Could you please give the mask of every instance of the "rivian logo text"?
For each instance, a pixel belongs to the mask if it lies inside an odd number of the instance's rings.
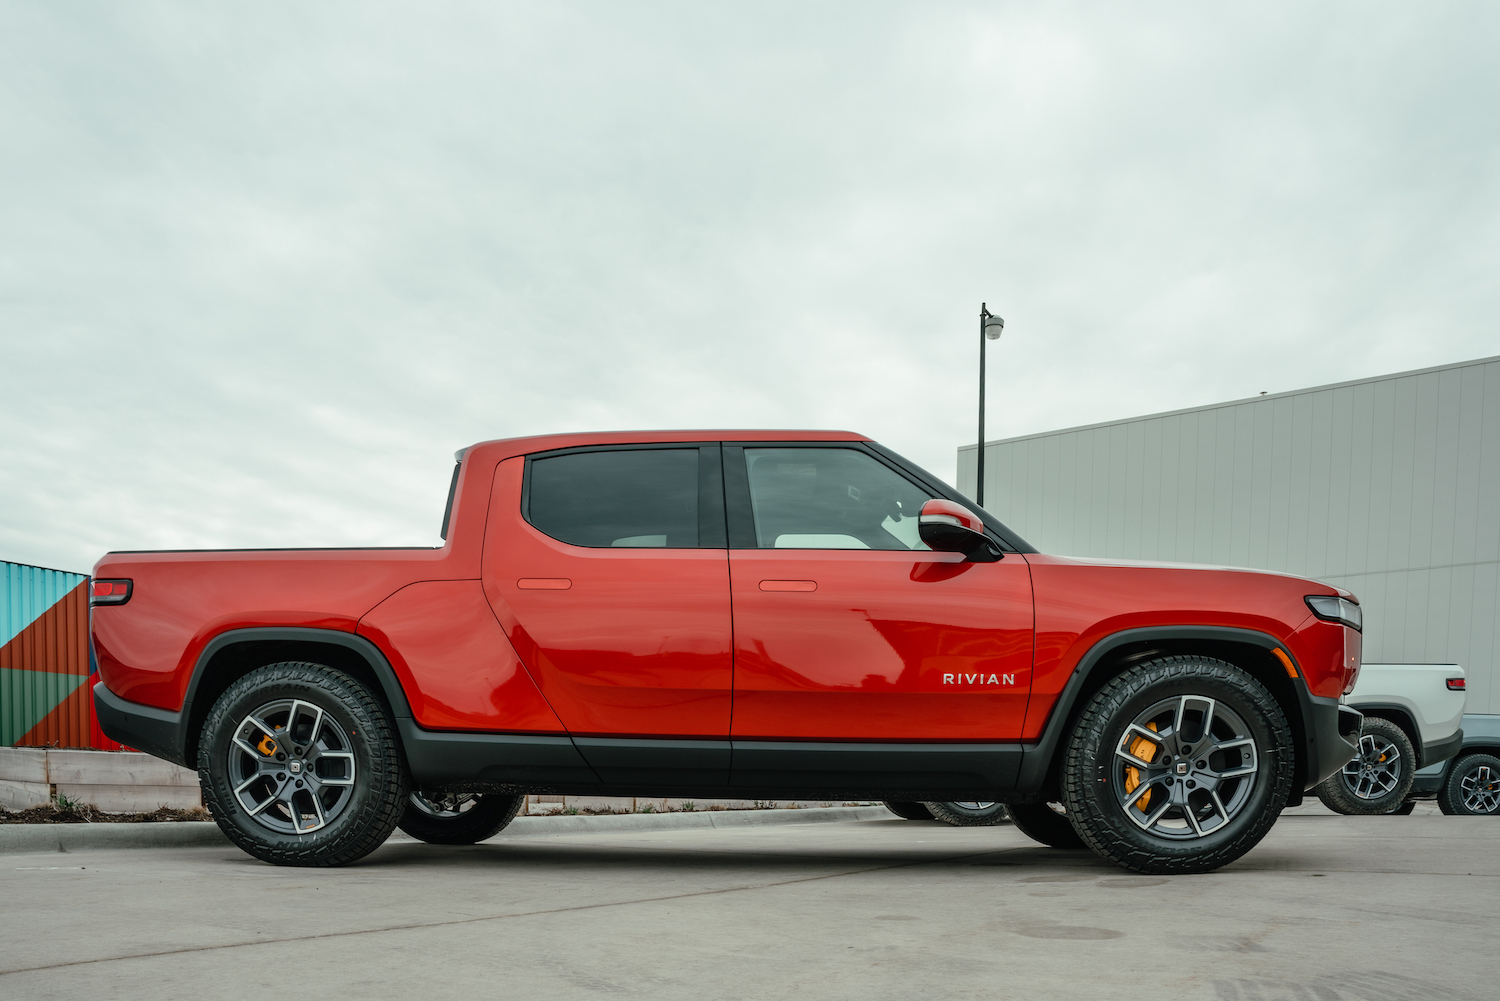
[[[942,684],[1015,685],[1015,674],[984,674],[944,673],[942,677]]]

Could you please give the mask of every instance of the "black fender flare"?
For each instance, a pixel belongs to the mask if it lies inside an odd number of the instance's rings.
[[[311,627],[248,627],[228,630],[213,637],[200,653],[195,663],[180,712],[182,758],[192,760],[196,735],[192,732],[193,706],[212,661],[227,648],[252,643],[308,643],[345,648],[365,663],[376,680],[395,718],[400,720],[412,717],[410,705],[396,673],[379,647],[366,637],[340,630]]]
[[[1043,793],[1058,750],[1074,717],[1076,705],[1090,678],[1109,654],[1123,647],[1157,642],[1175,644],[1194,641],[1224,642],[1256,646],[1266,650],[1280,649],[1292,662],[1297,671],[1297,679],[1290,679],[1297,696],[1300,719],[1290,720],[1299,746],[1299,760],[1305,753],[1308,736],[1306,725],[1312,710],[1313,698],[1308,691],[1301,667],[1291,650],[1281,641],[1266,633],[1251,629],[1211,626],[1157,626],[1123,630],[1100,638],[1081,658],[1054,703],[1043,731],[1036,743],[1026,745],[1017,781],[1018,791],[1032,796]]]

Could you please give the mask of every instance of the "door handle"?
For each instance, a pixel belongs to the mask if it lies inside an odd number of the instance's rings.
[[[771,592],[811,592],[817,590],[817,582],[809,580],[762,580],[759,584],[760,590]]]
[[[523,578],[517,580],[516,585],[519,589],[564,590],[571,588],[571,580],[567,578]]]

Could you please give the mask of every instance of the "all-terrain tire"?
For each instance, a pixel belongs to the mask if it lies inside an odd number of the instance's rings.
[[[1056,849],[1069,850],[1083,849],[1087,847],[1066,816],[1056,810],[1048,803],[1008,804],[1007,811],[1016,829],[1033,840]]]
[[[449,800],[428,798],[419,792],[412,792],[398,826],[406,834],[428,843],[447,845],[470,845],[486,840],[507,826],[516,816],[525,800],[522,794],[487,794],[453,798]]]
[[[262,667],[237,680],[217,699],[202,728],[197,766],[206,806],[228,839],[255,858],[283,866],[342,866],[358,860],[379,847],[396,827],[407,801],[410,779],[395,726],[383,703],[353,677],[328,666],[304,662],[283,662]],[[292,762],[296,761],[304,778],[321,768],[314,758],[322,753],[352,770],[347,785],[323,787],[337,808],[320,827],[311,827],[324,813],[299,817],[272,798],[275,783],[294,781]],[[254,814],[255,788],[242,789],[243,774],[232,775],[231,747],[243,756],[240,766],[275,768],[274,760],[286,764],[280,780],[272,773],[264,779],[268,807]],[[289,705],[288,733],[271,723],[271,734],[247,721],[261,708]],[[280,827],[309,825],[308,834],[269,827],[277,810],[281,810]],[[235,743],[237,738],[269,750],[248,749]],[[310,737],[298,738],[300,727],[309,727]],[[331,745],[333,750],[319,750],[314,744]]]
[[[1315,788],[1319,800],[1332,811],[1346,815],[1376,815],[1394,813],[1405,801],[1415,779],[1416,757],[1411,741],[1397,724],[1380,717],[1366,716],[1361,727],[1359,751],[1354,759]],[[1366,777],[1376,769],[1393,769],[1379,774],[1388,781],[1380,786],[1378,794],[1371,794],[1373,779]],[[1386,760],[1392,755],[1396,756],[1394,761]]]
[[[1110,681],[1090,699],[1069,735],[1062,775],[1063,802],[1073,827],[1089,848],[1126,869],[1150,874],[1186,874],[1212,871],[1242,856],[1260,842],[1276,821],[1291,791],[1295,754],[1292,732],[1280,704],[1258,680],[1242,669],[1224,661],[1194,654],[1159,658],[1136,665]],[[1118,778],[1121,748],[1137,746],[1126,742],[1127,729],[1157,706],[1175,704],[1182,732],[1169,738],[1164,728],[1161,751],[1169,745],[1177,749],[1156,755],[1158,761],[1174,760],[1170,769],[1156,771],[1162,786],[1151,785],[1168,804],[1180,792],[1199,802],[1189,819],[1185,808],[1177,810],[1180,822],[1169,811],[1148,830],[1125,812],[1138,807],[1125,805],[1129,782]],[[1191,705],[1197,705],[1198,726],[1244,728],[1254,755],[1240,747],[1231,752],[1219,748],[1209,734],[1192,734]],[[1234,806],[1223,806],[1224,813],[1201,817],[1210,783],[1234,781],[1224,787]],[[1253,770],[1228,778],[1237,769],[1230,757]],[[1167,825],[1181,823],[1181,831],[1169,831]],[[1198,832],[1204,819],[1211,825]]]
[[[934,820],[933,816],[925,804],[918,802],[907,802],[885,801],[884,805],[895,814],[903,819],[916,821],[925,820]]]
[[[993,826],[1006,823],[1010,820],[1005,804],[996,802],[925,802],[924,805],[934,819],[953,826]]]
[[[1450,768],[1437,797],[1439,808],[1444,815],[1487,816],[1500,814],[1500,758],[1490,754],[1476,753],[1460,757]]]

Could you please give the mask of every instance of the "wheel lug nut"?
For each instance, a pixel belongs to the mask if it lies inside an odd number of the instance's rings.
[[[276,755],[276,760],[283,761],[287,758],[284,752],[278,752]]]
[[[277,781],[285,781],[285,773],[278,772],[276,776]]]
[[[1206,760],[1200,760],[1196,763],[1196,767],[1200,769],[1205,769],[1209,766]]]
[[[304,783],[300,779],[295,782],[296,788],[302,788]]]
[[[1186,786],[1189,788],[1195,788],[1196,784],[1192,779],[1186,781]]]

